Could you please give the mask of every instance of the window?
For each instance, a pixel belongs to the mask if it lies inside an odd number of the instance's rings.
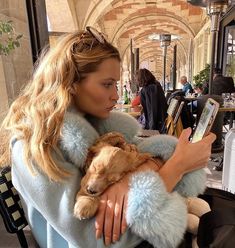
[[[223,67],[224,65],[224,75],[227,76],[231,76],[235,81],[235,25],[230,26],[226,27],[225,38],[225,53]]]

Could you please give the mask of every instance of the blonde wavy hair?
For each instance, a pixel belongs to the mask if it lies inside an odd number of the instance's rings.
[[[2,167],[11,164],[10,158],[11,156],[10,143],[11,137],[14,136],[24,141],[24,158],[31,172],[34,173],[32,163],[33,160],[49,178],[55,181],[60,181],[69,176],[69,172],[58,166],[53,160],[51,153],[52,149],[56,147],[61,134],[61,130],[65,113],[71,102],[72,97],[71,93],[73,84],[78,83],[85,78],[87,74],[95,72],[104,59],[115,58],[120,61],[120,56],[118,50],[109,43],[100,43],[89,31],[85,31],[68,34],[61,38],[55,46],[48,51],[43,52],[38,62],[32,77],[17,99],[12,104],[7,115],[2,124],[1,129],[0,164]]]

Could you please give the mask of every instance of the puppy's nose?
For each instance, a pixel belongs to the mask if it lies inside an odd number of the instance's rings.
[[[93,195],[97,193],[98,192],[91,187],[92,186],[87,186],[87,190],[86,188],[88,194],[89,194]]]

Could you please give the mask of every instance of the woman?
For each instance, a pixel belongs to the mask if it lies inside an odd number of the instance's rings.
[[[140,69],[137,73],[137,81],[140,87],[142,87],[140,95],[141,103],[142,107],[143,105],[143,110],[145,118],[145,124],[144,128],[147,129],[157,130],[161,131],[165,122],[165,120],[167,116],[167,102],[165,97],[164,92],[160,84],[155,78],[154,76],[149,70],[145,69]]]
[[[111,112],[118,99],[116,84],[120,77],[120,57],[118,51],[110,44],[96,31],[88,27],[85,31],[69,34],[62,38],[55,47],[43,55],[30,82],[12,105],[2,125],[2,132],[8,132],[7,141],[10,145],[1,158],[0,164],[5,165],[11,162],[13,183],[20,195],[25,213],[35,238],[40,247],[104,247],[109,245],[113,247],[143,247],[148,247],[143,239],[156,246],[162,242],[168,243],[166,232],[171,233],[176,237],[168,242],[178,243],[182,237],[184,231],[186,219],[186,209],[180,196],[176,193],[169,193],[187,172],[204,167],[210,155],[211,145],[215,137],[211,134],[198,143],[190,144],[188,140],[191,130],[185,130],[181,136],[173,155],[160,170],[159,174],[155,173],[157,165],[151,160],[139,167],[137,172],[126,175],[122,180],[108,188],[102,195],[99,209],[95,219],[85,220],[78,220],[73,215],[74,199],[79,188],[82,172],[88,149],[101,134],[111,131],[119,131],[124,135],[128,142],[134,142],[133,136],[138,132],[138,125],[134,119],[123,113],[117,113]],[[166,213],[173,217],[179,231],[167,228],[174,223],[168,223]],[[140,141],[140,148],[148,149],[147,138],[144,142]],[[127,228],[127,221],[132,229]],[[162,236],[166,237],[161,241]]]
[[[140,96],[139,92],[136,92],[135,96],[131,102],[131,107],[136,107],[140,105]]]

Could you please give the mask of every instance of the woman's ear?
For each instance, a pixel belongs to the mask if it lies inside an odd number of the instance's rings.
[[[70,90],[71,95],[77,95],[79,91],[78,82],[77,84],[76,82],[72,84]]]

